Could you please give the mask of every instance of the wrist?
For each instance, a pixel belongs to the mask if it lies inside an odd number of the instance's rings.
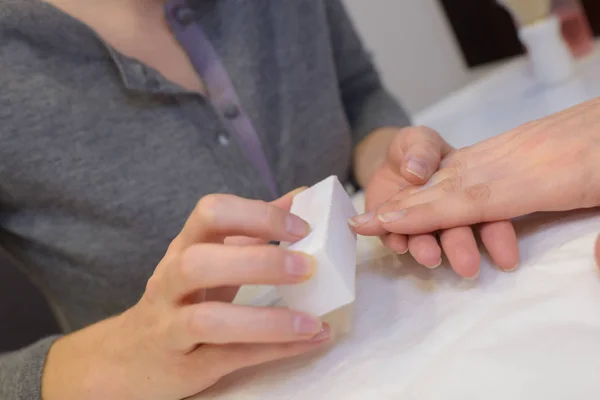
[[[116,331],[121,315],[100,322],[58,339],[50,348],[46,360],[42,376],[42,399],[47,400],[97,400],[110,398],[117,400],[125,397],[121,395],[125,386],[121,381],[124,377],[119,373],[119,369],[111,355],[119,352],[112,344],[116,341],[110,340],[111,333]]]

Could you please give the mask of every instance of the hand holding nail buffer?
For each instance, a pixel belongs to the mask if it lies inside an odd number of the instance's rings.
[[[315,257],[317,264],[316,272],[312,279],[304,283],[293,285],[283,285],[278,287],[279,296],[290,309],[306,312],[316,316],[323,316],[350,304],[355,301],[355,285],[357,237],[348,224],[347,220],[357,214],[350,198],[337,178],[333,175],[294,197],[291,213],[302,218],[310,224],[311,232],[307,237],[291,245],[286,245],[290,250],[303,252]]]

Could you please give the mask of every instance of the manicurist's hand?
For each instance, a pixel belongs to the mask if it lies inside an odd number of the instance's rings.
[[[416,235],[459,226],[504,220],[542,211],[564,211],[582,208],[592,208],[600,205],[600,98],[579,105],[554,115],[526,124],[515,129],[467,148],[448,154],[442,163],[442,169],[434,174],[424,188],[413,188],[398,194],[385,205],[376,210],[376,217],[356,229],[363,234],[387,232]]]
[[[212,385],[222,377],[238,369],[315,350],[329,341],[330,329],[312,316],[282,308],[259,308],[230,304],[241,284],[296,284],[310,279],[315,267],[312,259],[303,254],[290,252],[275,246],[267,245],[268,241],[297,241],[308,233],[309,228],[306,222],[289,213],[293,193],[269,204],[228,195],[211,195],[201,200],[155,270],[139,303],[122,314],[60,339],[51,348],[43,374],[42,390],[44,400],[124,399],[165,400],[182,399],[196,394]]]
[[[368,165],[368,147],[374,148],[387,135],[389,144],[377,169],[370,174],[366,188],[366,214],[350,221],[359,234],[380,236],[384,244],[398,253],[410,252],[417,262],[429,268],[435,268],[441,264],[443,250],[454,270],[461,276],[470,278],[476,277],[479,271],[480,257],[473,230],[467,223],[452,227],[439,233],[439,241],[433,233],[437,229],[421,230],[410,236],[405,232],[388,230],[386,225],[379,223],[375,218],[378,208],[387,202],[402,197],[419,189],[421,185],[427,182],[438,169],[442,160],[452,154],[454,150],[437,132],[425,127],[412,127],[403,129],[386,128],[359,145],[355,159],[359,170],[361,165]],[[519,256],[515,232],[510,222],[501,221],[477,227],[482,240],[494,262],[503,270],[512,270],[517,266]]]

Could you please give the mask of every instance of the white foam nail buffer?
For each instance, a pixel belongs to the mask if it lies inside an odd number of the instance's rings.
[[[282,285],[277,288],[280,297],[288,308],[323,317],[341,312],[347,315],[338,330],[347,331],[350,314],[347,307],[355,301],[355,289],[357,237],[348,224],[348,219],[356,215],[352,201],[337,177],[331,176],[294,197],[291,212],[309,223],[311,231],[307,237],[293,244],[281,244],[291,250],[305,253],[315,257],[317,264],[316,272],[312,279],[304,283],[292,285]],[[335,315],[335,320],[339,321],[339,316]]]

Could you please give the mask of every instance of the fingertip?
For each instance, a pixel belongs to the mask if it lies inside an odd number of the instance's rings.
[[[439,261],[433,265],[429,266],[425,265],[426,268],[431,269],[436,269],[440,267],[442,265],[443,261],[441,257],[440,257]]]
[[[478,278],[480,272],[481,256],[477,248],[469,250],[467,249],[456,249],[453,255],[454,260],[451,263],[454,270],[457,274],[466,279],[474,280]]]
[[[434,236],[430,234],[424,234],[422,235],[417,235],[409,237],[408,242],[409,252],[419,264],[429,269],[435,269],[441,265],[442,257],[442,250]]]
[[[514,272],[519,268],[519,264],[517,263],[511,266],[505,267],[498,265],[497,265],[502,271],[507,272],[509,273]]]
[[[512,272],[517,269],[520,259],[520,254],[517,237],[513,226],[510,221],[500,221],[496,222],[483,224],[480,229],[480,235],[483,243],[486,248],[489,255],[495,265],[501,270],[507,272]]]
[[[408,238],[404,235],[395,234],[391,233],[381,238],[382,242],[383,242],[384,246],[392,250],[397,253],[402,255],[407,253],[409,249],[408,248]]]
[[[478,267],[476,271],[473,274],[469,275],[461,275],[464,279],[472,281],[474,281],[478,280],[480,273],[480,268]]]
[[[380,236],[389,232],[384,229],[380,221],[376,218],[374,213],[367,213],[369,214],[360,215],[349,219],[347,222],[352,230],[356,233],[360,235],[367,236]]]
[[[322,321],[318,318],[308,314],[297,312],[292,314],[292,325],[294,333],[299,336],[312,337],[318,334],[322,331],[324,325]]]
[[[292,214],[288,214],[285,219],[285,228],[286,232],[290,235],[298,238],[302,238],[308,235],[310,231],[310,225],[304,220],[297,216]]]
[[[373,220],[374,216],[374,212],[369,212],[367,213],[358,215],[353,217],[348,220],[348,224],[355,228],[358,228],[362,226],[367,224]]]
[[[520,256],[519,252],[518,243],[513,243],[505,245],[504,252],[499,252],[500,249],[495,250],[491,256],[492,260],[496,266],[500,269],[505,272],[515,272],[519,268]],[[491,253],[489,249],[488,248],[488,253]]]
[[[481,261],[481,255],[471,227],[466,226],[446,230],[441,233],[440,237],[443,249],[453,270],[460,276],[467,279],[474,279],[479,272]]]
[[[329,324],[325,323],[323,323],[321,330],[314,336],[309,340],[310,343],[315,344],[322,344],[331,341],[333,337],[333,333],[331,328]]]

